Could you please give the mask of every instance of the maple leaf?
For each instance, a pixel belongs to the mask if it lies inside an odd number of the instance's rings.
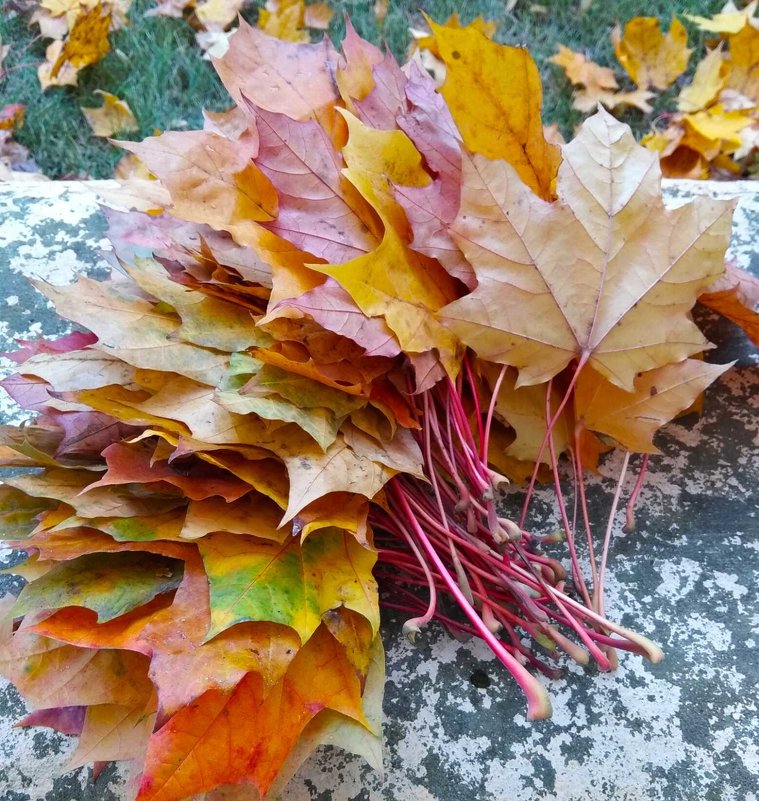
[[[518,460],[531,463],[541,460],[546,463],[550,463],[550,455],[546,450],[541,448],[546,432],[546,388],[543,384],[516,388],[517,372],[512,369],[508,373],[500,388],[496,401],[495,414],[515,430],[515,440],[505,448],[506,455]],[[569,446],[571,439],[567,420],[562,416],[554,426],[552,431],[556,453],[563,453]],[[561,394],[557,389],[552,389],[550,407],[553,413],[560,406]],[[488,379],[490,384],[495,385],[497,371],[490,369]]]
[[[729,65],[725,62],[721,48],[718,48],[709,52],[698,64],[691,84],[680,92],[678,99],[678,110],[682,112],[694,112],[706,108],[715,100],[725,85],[729,74]]]
[[[198,20],[205,29],[209,31],[223,31],[234,22],[241,10],[244,4],[244,0],[204,0],[206,1],[195,5],[195,13]]]
[[[342,56],[326,40],[319,45],[275,40],[243,23],[216,66],[237,107],[205,116],[204,131],[163,134],[125,148],[141,156],[143,178],[126,201],[152,214],[109,214],[119,271],[108,281],[42,288],[63,315],[91,330],[47,343],[21,343],[18,374],[2,381],[9,394],[39,416],[29,427],[0,429],[0,464],[38,468],[0,486],[0,520],[29,558],[16,572],[28,581],[5,628],[0,667],[34,703],[53,708],[27,720],[81,736],[75,761],[135,760],[141,801],[178,801],[194,794],[277,793],[305,755],[320,743],[339,744],[379,765],[382,665],[375,566],[379,556],[414,585],[429,581],[433,602],[409,623],[414,631],[437,613],[434,595],[444,586],[528,695],[530,718],[550,712],[545,692],[523,663],[551,673],[513,628],[587,658],[553,626],[532,625],[537,616],[570,626],[602,667],[610,667],[609,639],[658,661],[656,646],[601,617],[606,548],[590,596],[577,560],[572,524],[564,525],[580,602],[562,592],[565,570],[556,562],[525,549],[521,525],[500,516],[492,493],[502,475],[553,476],[564,520],[558,454],[568,452],[577,477],[595,466],[604,446],[594,432],[649,452],[652,434],[721,369],[685,357],[707,346],[688,316],[697,295],[708,287],[749,309],[753,291],[737,273],[719,285],[730,207],[708,199],[671,213],[661,208],[655,155],[635,146],[627,129],[600,112],[565,149],[564,163],[541,125],[538,72],[526,51],[490,43],[493,30],[481,20],[463,29],[455,16],[422,44],[441,57],[448,75],[441,93],[417,65],[403,67],[348,26]],[[697,145],[721,158],[733,151],[745,102],[723,94],[680,119],[668,158]],[[305,24],[328,25],[329,8],[284,0],[261,13],[285,35],[300,39]],[[210,28],[225,28],[236,0],[208,0],[195,13]],[[75,1],[114,15],[129,4],[88,0],[44,0],[63,21]],[[632,93],[609,92],[609,104],[646,103],[650,93],[643,86]],[[573,56],[570,69],[584,70],[586,90],[610,80]],[[483,356],[513,367],[473,361],[447,323]],[[161,3],[155,11],[181,16],[187,2]],[[733,128],[716,130],[720,114]]]
[[[323,129],[313,120],[298,122],[284,115],[268,112],[253,106],[260,143],[255,163],[278,190],[279,207],[276,219],[266,225],[268,229],[316,257],[339,263],[373,250],[379,242],[377,225],[371,211],[352,185],[341,174],[342,162]]]
[[[140,128],[128,104],[113,94],[100,90],[96,90],[96,94],[102,95],[104,101],[102,108],[81,108],[95,136],[102,137],[109,137],[122,132],[134,132]]]
[[[548,60],[562,67],[568,79],[574,84],[581,87],[573,92],[573,107],[584,113],[594,111],[600,103],[610,110],[624,106],[633,106],[645,113],[649,113],[653,110],[648,102],[655,94],[642,87],[632,91],[612,91],[619,88],[613,70],[598,65],[588,59],[581,53],[575,52],[559,44],[559,52]]]
[[[294,629],[304,644],[315,633],[325,612],[341,606],[357,611],[369,620],[375,634],[378,628],[376,585],[371,573],[377,554],[357,543],[352,535],[336,529],[325,529],[310,535],[302,545],[292,538],[281,544],[225,533],[213,534],[198,541],[210,586],[211,628],[207,635],[208,640],[236,623],[263,620],[282,624]],[[255,537],[255,526],[249,533]]]
[[[146,704],[133,707],[110,704],[93,705],[86,708],[83,724],[76,750],[72,754],[67,767],[72,770],[90,763],[135,759],[143,757],[148,739],[155,724],[155,698],[151,697]]]
[[[755,345],[759,346],[759,313],[756,309],[759,304],[759,279],[739,269],[733,263],[727,262],[725,275],[708,288],[708,292],[701,295],[698,301],[730,320],[742,328],[748,337]]]
[[[0,130],[13,130],[22,127],[24,121],[26,108],[24,104],[17,103],[4,105],[0,110]]]
[[[56,79],[62,67],[67,63],[77,70],[98,62],[110,52],[110,43],[107,36],[111,26],[111,13],[104,13],[104,6],[99,3],[88,11],[78,16],[50,71],[50,78]]]
[[[576,85],[583,85],[588,90],[595,94],[601,91],[617,89],[618,85],[613,70],[607,67],[602,67],[589,59],[583,54],[572,50],[560,44],[558,44],[559,52],[547,60],[550,62],[556,64],[562,68],[570,82]]]
[[[619,107],[629,106],[637,108],[645,114],[651,113],[653,108],[648,101],[654,97],[654,93],[647,90],[639,88],[633,91],[601,92],[595,94],[589,91],[581,90],[576,91],[573,96],[573,107],[585,113],[595,110],[599,102],[607,109],[613,110]]]
[[[95,650],[71,646],[21,630],[5,641],[0,654],[0,673],[16,686],[32,709],[43,709],[61,706],[108,704],[135,706],[143,702],[151,694],[151,684],[147,675],[148,661],[142,654],[106,649]]]
[[[612,33],[612,41],[617,59],[634,82],[641,88],[645,89],[651,86],[664,91],[686,70],[691,51],[687,46],[687,32],[682,24],[673,16],[669,32],[665,36],[661,33],[658,17],[636,17],[626,22],[623,33],[617,25]]]
[[[195,703],[176,714],[151,738],[138,797],[139,801],[179,801],[187,796],[229,782],[249,781],[265,794],[288,753],[309,721],[322,709],[333,709],[364,725],[365,721],[361,708],[359,679],[334,638],[323,626],[297,654],[283,678],[262,701],[257,674],[248,674],[231,693],[210,690]]]
[[[24,587],[14,608],[14,614],[23,615],[32,610],[46,610],[70,606],[84,606],[96,612],[100,621],[107,621],[119,616],[149,601],[157,595],[176,589],[181,577],[181,570],[172,560],[135,553],[122,553],[107,555],[90,555],[66,562],[50,570]]]
[[[303,43],[310,43],[310,35],[304,27],[304,11],[305,5],[302,0],[274,0],[267,3],[265,7],[259,9],[258,25],[261,30],[268,35],[285,40]]]
[[[40,64],[37,71],[39,81],[43,91],[54,86],[76,86],[78,82],[78,70],[68,61],[59,62],[63,51],[64,45],[62,41],[56,40],[48,45],[45,52],[45,61]],[[58,70],[53,75],[53,67],[60,62]]]
[[[727,86],[732,89],[737,91],[755,103],[759,103],[759,71],[756,66],[759,62],[759,29],[748,24],[737,33],[729,37],[730,69]]]
[[[557,180],[558,202],[551,205],[533,197],[517,180],[510,165],[476,156],[464,162],[462,207],[451,230],[477,274],[479,284],[473,293],[449,305],[441,312],[453,330],[483,358],[519,368],[518,386],[539,383],[559,373],[574,357],[589,363],[617,386],[632,391],[635,375],[703,350],[706,341],[686,315],[698,296],[723,270],[722,262],[730,231],[732,205],[703,199],[674,211],[663,210],[656,156],[636,144],[628,128],[601,111],[584,123],[577,137],[563,148],[564,161]],[[576,254],[574,262],[566,262],[569,253]]]
[[[172,604],[150,604],[108,623],[97,623],[89,610],[72,608],[62,610],[34,626],[35,632],[80,647],[107,647],[125,649],[146,655],[150,658],[149,676],[157,691],[161,723],[198,699],[209,689],[232,690],[248,672],[260,675],[263,697],[280,681],[299,648],[298,634],[287,627],[266,621],[237,624],[209,639],[206,635],[211,625],[208,580],[198,556],[190,553],[185,560],[184,576]]]
[[[244,106],[244,97],[267,111],[285,114],[293,119],[300,120],[315,117],[330,134],[339,120],[334,110],[337,99],[333,76],[337,63],[337,53],[327,38],[318,44],[304,44],[287,42],[270,37],[241,20],[239,29],[231,38],[227,52],[213,62],[220,79],[236,103]]]
[[[757,1],[753,0],[742,9],[738,9],[732,1],[728,0],[723,9],[718,13],[709,18],[698,15],[685,14],[686,18],[693,22],[702,30],[715,33],[728,34],[737,34],[747,26],[757,27],[759,23],[754,16],[757,8]]]
[[[397,232],[396,225],[403,225],[402,211],[395,200],[391,183],[421,186],[429,183],[429,176],[422,170],[420,154],[402,131],[378,131],[362,125],[356,118],[346,113],[350,133],[348,143],[343,151],[347,166],[345,174],[378,213],[385,224],[385,233],[381,243],[374,251],[340,265],[309,265],[313,270],[327,274],[337,281],[367,316],[382,316],[404,350],[408,352],[423,352],[435,347],[451,373],[455,373],[457,359],[455,343],[433,314],[454,294],[453,286],[442,271],[435,272],[434,265],[424,262],[406,247]]]
[[[552,197],[551,186],[560,158],[558,149],[545,141],[540,117],[542,93],[538,70],[527,49],[495,44],[472,27],[458,29],[430,24],[442,59],[446,66],[446,79],[440,90],[468,149],[493,159],[503,158],[512,165],[521,179],[542,198]]]
[[[680,144],[698,152],[709,161],[713,160],[721,153],[734,152],[741,144],[740,132],[752,124],[752,119],[741,111],[726,112],[721,105],[717,104],[707,109],[683,116],[681,122],[684,134]]]
[[[381,775],[383,770],[382,725],[382,704],[384,692],[385,674],[384,652],[381,639],[377,638],[372,645],[362,698],[363,708],[368,727],[349,717],[329,709],[323,709],[309,722],[292,748],[277,777],[269,789],[269,794],[274,797],[281,793],[307,757],[320,745],[330,745],[361,756]]]
[[[403,208],[413,233],[412,248],[439,261],[448,272],[471,289],[476,285],[473,272],[448,232],[447,227],[456,216],[459,206],[461,171],[460,135],[446,104],[429,77],[419,69],[414,69],[404,91],[410,109],[396,118],[398,125],[412,141],[436,176],[435,180],[426,186],[395,186],[396,198]]]
[[[227,230],[234,235],[250,226],[252,221],[269,221],[277,214],[277,196],[271,184],[250,159],[258,148],[254,137],[232,142],[212,132],[195,131],[186,133],[168,132],[137,143],[123,141],[117,144],[142,158],[150,171],[167,187],[173,201],[172,214],[193,222],[203,222],[221,230]]]
[[[713,365],[697,359],[687,359],[679,363],[671,364],[640,374],[635,380],[633,392],[627,392],[610,384],[592,369],[585,371],[578,380],[575,395],[575,412],[578,424],[591,430],[611,436],[625,448],[642,453],[659,453],[652,440],[654,432],[681,412],[689,408],[705,389],[732,365]]]

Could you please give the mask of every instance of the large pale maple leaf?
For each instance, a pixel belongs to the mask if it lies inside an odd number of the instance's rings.
[[[518,386],[544,382],[561,371],[573,359],[588,363],[617,386],[632,392],[635,374],[681,360],[706,348],[706,340],[688,314],[700,293],[724,271],[723,256],[729,239],[733,205],[703,197],[673,211],[664,209],[660,191],[660,173],[657,156],[636,144],[629,129],[602,110],[584,123],[577,137],[565,147],[557,181],[558,200],[548,204],[526,189],[509,164],[476,155],[464,159],[461,209],[449,229],[477,275],[478,286],[472,293],[448,305],[440,313],[454,332],[483,358],[519,368]]]

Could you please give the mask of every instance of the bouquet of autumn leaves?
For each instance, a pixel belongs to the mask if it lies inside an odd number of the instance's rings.
[[[23,470],[0,487],[4,536],[29,559],[12,569],[28,582],[6,614],[1,668],[33,710],[21,725],[45,725],[80,738],[71,765],[134,760],[140,801],[219,797],[231,785],[245,798],[275,794],[318,743],[338,744],[380,766],[383,664],[376,574],[387,580],[387,604],[406,610],[409,637],[435,617],[456,632],[482,636],[526,693],[530,718],[549,715],[549,698],[534,672],[556,675],[559,652],[611,669],[621,648],[658,661],[658,647],[605,617],[603,591],[611,530],[631,452],[642,453],[637,495],[656,428],[687,408],[724,369],[695,357],[709,347],[689,311],[714,281],[723,311],[756,331],[749,300],[756,287],[736,272],[723,276],[733,205],[704,197],[673,212],[662,207],[657,156],[635,144],[629,129],[600,110],[561,151],[543,138],[539,73],[526,50],[494,44],[474,28],[431,28],[447,76],[441,90],[414,62],[403,67],[349,29],[340,54],[330,44],[284,43],[243,24],[216,67],[236,106],[224,114],[207,114],[206,130],[165,134],[126,146],[158,180],[144,183],[150,212],[108,212],[119,269],[105,282],[82,278],[72,287],[37,284],[62,316],[82,327],[57,340],[24,343],[5,389],[36,418],[24,426],[2,429],[2,462]],[[605,537],[594,539],[582,479],[613,446],[625,451]],[[537,480],[554,482],[563,541],[529,529],[529,501]],[[497,503],[499,487],[508,479],[529,481],[523,508],[506,513]],[[568,473],[579,488],[580,538],[564,497]]]

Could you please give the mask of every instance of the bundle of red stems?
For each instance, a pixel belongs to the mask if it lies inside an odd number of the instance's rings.
[[[424,456],[426,481],[405,475],[395,477],[387,487],[387,508],[372,513],[380,560],[390,568],[379,575],[394,582],[393,598],[384,605],[412,613],[403,630],[412,639],[433,617],[455,631],[482,637],[526,693],[529,719],[548,717],[551,706],[544,688],[525,666],[530,665],[551,678],[560,673],[537,654],[556,660],[559,648],[580,664],[587,664],[591,655],[602,671],[616,666],[615,648],[636,652],[655,662],[663,658],[660,649],[647,639],[607,619],[604,612],[603,587],[611,534],[630,454],[625,453],[597,566],[577,439],[570,459],[576,488],[573,521],[569,519],[552,434],[553,427],[570,400],[583,361],[573,364],[567,389],[557,409],[550,409],[551,382],[547,389],[546,412],[547,428],[542,450],[547,449],[571,565],[570,578],[558,561],[543,554],[539,548],[552,538],[538,537],[523,528],[535,488],[541,454],[536,462],[518,523],[498,513],[498,489],[507,480],[488,465],[488,445],[497,396],[507,368],[502,369],[485,406],[484,382],[468,357],[457,381],[444,381],[417,397],[419,428],[416,435]],[[578,506],[581,511],[591,578],[591,586],[582,574],[575,536]],[[451,618],[440,611],[440,594],[452,595],[466,620]],[[647,463],[645,456],[628,507],[628,524],[632,522],[632,510],[640,490]],[[417,593],[427,587],[428,603]]]

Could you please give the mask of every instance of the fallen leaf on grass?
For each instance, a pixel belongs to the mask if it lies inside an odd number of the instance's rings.
[[[0,109],[0,131],[12,131],[21,127],[24,123],[26,108],[24,104],[18,103],[6,105]]]
[[[632,80],[642,89],[653,87],[660,90],[665,90],[686,70],[691,51],[687,46],[687,32],[684,27],[675,17],[666,36],[661,33],[658,17],[636,17],[625,24],[623,33],[618,25],[612,32],[612,40],[617,58]]]
[[[66,86],[76,86],[78,82],[78,70],[67,61],[62,62],[57,72],[53,75],[53,68],[59,61],[63,52],[64,45],[63,41],[57,40],[50,43],[45,52],[46,60],[39,65],[37,72],[42,90],[46,91],[49,87]]]
[[[111,137],[118,133],[136,132],[139,126],[128,104],[113,94],[100,90],[96,90],[96,94],[102,95],[103,105],[99,108],[85,108],[81,109],[95,136],[102,137]]]
[[[240,12],[246,0],[207,0],[195,6],[195,13],[199,22],[208,31],[218,32],[226,30],[235,20]]]
[[[726,84],[729,72],[729,66],[724,57],[721,47],[719,47],[709,53],[700,61],[690,84],[681,91],[678,100],[678,111],[691,113],[701,110],[712,104]]]
[[[721,11],[711,17],[705,17],[697,15],[685,14],[686,18],[693,22],[702,30],[725,35],[736,34],[748,25],[759,28],[759,20],[754,16],[758,5],[757,0],[753,0],[742,9],[738,9],[733,1],[729,0]]]
[[[69,65],[78,71],[85,67],[100,61],[110,50],[110,43],[108,37],[111,21],[110,13],[104,13],[104,6],[99,3],[91,9],[77,18],[68,36],[64,41],[62,48],[50,71],[50,77],[55,80],[64,65]]]
[[[726,86],[737,91],[755,103],[759,105],[759,29],[752,26],[745,26],[740,32],[729,37],[730,74]]]

